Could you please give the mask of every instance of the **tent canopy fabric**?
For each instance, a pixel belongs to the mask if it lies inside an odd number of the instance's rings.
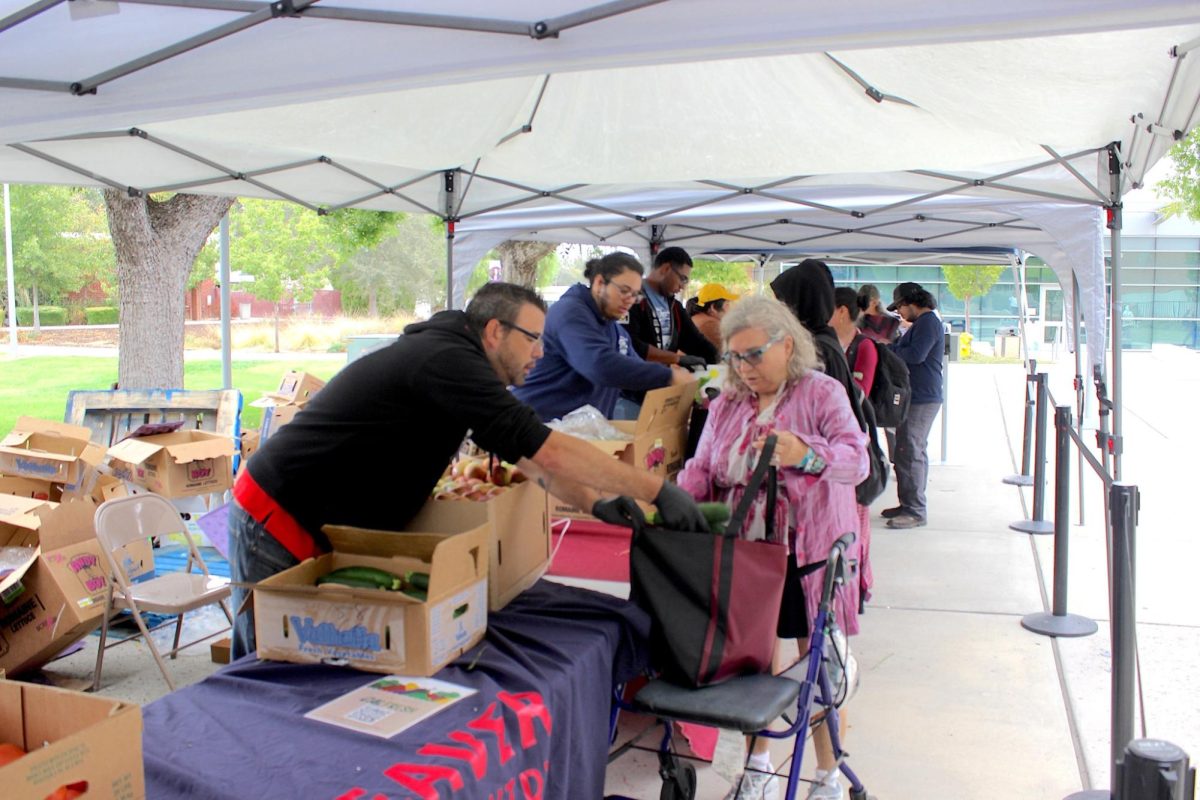
[[[132,192],[188,191],[290,200],[320,211],[346,207],[435,213],[455,223],[461,243],[458,271],[469,270],[472,244],[497,235],[583,241],[635,241],[640,250],[673,239],[704,249],[703,235],[686,227],[720,223],[727,247],[851,248],[1000,246],[1025,248],[1095,288],[1104,284],[1099,211],[1135,185],[1200,114],[1200,5],[1191,0],[1013,0],[827,2],[820,0],[611,0],[402,0],[121,0],[0,0],[0,180],[106,186]],[[1099,321],[1094,297],[1084,307],[1088,323]]]

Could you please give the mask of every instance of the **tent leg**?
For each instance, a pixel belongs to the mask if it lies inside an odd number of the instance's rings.
[[[18,343],[15,298],[14,265],[13,256],[9,183],[4,183],[3,188],[3,218],[5,242],[6,273],[7,279],[7,309],[10,345],[10,355],[16,357],[18,350]]]
[[[1121,301],[1121,239],[1122,217],[1121,188],[1121,155],[1117,142],[1108,147],[1108,160],[1110,183],[1109,223],[1111,247],[1111,305],[1110,320],[1112,351],[1112,371],[1110,378],[1112,405],[1112,432],[1110,440],[1105,443],[1113,458],[1112,479],[1119,482],[1121,475],[1122,438],[1123,431],[1122,416],[1122,345],[1123,305]]]
[[[1074,386],[1076,394],[1076,413],[1074,422],[1077,434],[1082,442],[1083,426],[1083,419],[1086,409],[1086,395],[1082,365],[1082,347],[1080,339],[1081,320],[1079,283],[1076,275],[1072,271],[1072,290],[1073,306],[1072,321],[1072,339],[1074,347],[1074,363],[1075,367]],[[1085,525],[1085,515],[1084,458],[1082,450],[1077,449],[1077,473],[1080,477],[1078,484],[1078,504],[1079,526]]]
[[[220,290],[221,348],[223,389],[233,389],[231,358],[231,309],[229,216],[227,212],[219,223],[219,247],[220,253],[219,268]]]
[[[456,219],[454,215],[455,193],[455,171],[447,170],[444,174],[445,206],[446,244],[446,309],[450,310],[455,308],[454,265],[454,240]]]

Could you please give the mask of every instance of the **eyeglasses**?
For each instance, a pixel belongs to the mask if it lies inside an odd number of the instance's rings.
[[[605,282],[608,285],[615,286],[622,298],[632,298],[634,302],[640,302],[644,297],[644,292],[637,291],[628,286],[606,279]]]
[[[733,351],[726,351],[722,360],[732,368],[736,369],[742,364],[756,366],[761,363],[767,351],[782,340],[782,335],[771,338],[762,346],[740,353]]]
[[[672,271],[676,274],[682,286],[687,286],[690,281],[690,275],[684,273],[678,268],[673,263],[670,267]]]
[[[513,323],[501,320],[497,320],[502,326],[521,333],[532,342],[537,343],[542,340],[542,334],[533,332],[526,329]]]

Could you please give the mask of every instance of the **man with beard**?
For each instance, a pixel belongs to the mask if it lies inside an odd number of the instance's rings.
[[[643,266],[637,259],[627,253],[615,252],[588,262],[584,274],[587,285],[579,284],[572,287],[554,304],[547,315],[544,343],[545,353],[524,384],[513,389],[516,396],[533,407],[542,420],[553,420],[585,405],[596,407],[606,418],[611,418],[621,391],[639,392],[694,380],[694,375],[678,366],[652,363],[643,360],[636,352],[630,336],[618,322],[627,316],[631,307],[641,299]]]
[[[477,445],[515,464],[549,490],[607,522],[620,522],[629,515],[630,496],[655,503],[670,525],[683,529],[708,529],[690,496],[661,477],[618,462],[585,441],[550,430],[506,388],[523,383],[541,355],[546,305],[536,293],[516,285],[497,283],[482,287],[464,311],[444,311],[425,322],[408,326],[397,342],[349,364],[320,391],[294,420],[269,439],[239,473],[229,519],[230,566],[233,580],[240,584],[254,583],[330,549],[321,527],[338,524],[381,530],[400,530],[417,513],[468,433]],[[232,650],[236,658],[256,649],[252,613],[242,612],[235,621]],[[233,597],[239,610],[246,590],[238,586]],[[381,477],[372,483],[358,467]],[[619,495],[604,501],[598,492]]]

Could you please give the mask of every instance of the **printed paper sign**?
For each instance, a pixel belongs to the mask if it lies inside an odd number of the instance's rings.
[[[476,693],[475,689],[430,678],[392,675],[381,678],[310,711],[305,716],[311,719],[383,738],[390,738],[428,717],[464,698]]]

